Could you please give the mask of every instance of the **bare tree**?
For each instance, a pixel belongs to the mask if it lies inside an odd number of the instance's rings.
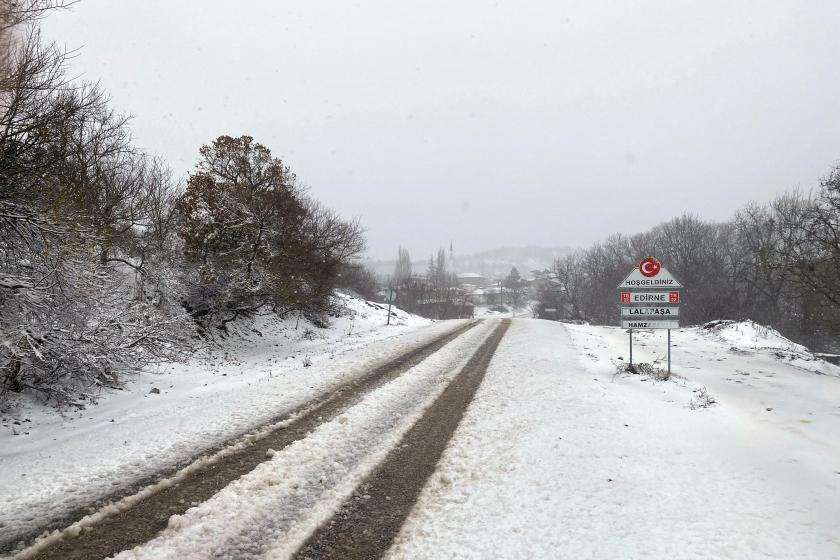
[[[814,304],[813,297],[805,297],[803,303],[807,309],[803,315],[836,329],[840,322],[838,315],[840,311],[840,165],[836,165],[822,181],[816,197],[810,202],[794,196],[777,200],[774,207],[786,239],[785,246],[790,248],[791,265],[797,282],[804,288],[803,295],[817,294],[828,306],[819,313]]]
[[[557,283],[556,290],[559,296],[559,301],[554,302],[555,307],[562,309],[568,307],[571,312],[571,319],[580,320],[585,319],[585,290],[586,286],[584,270],[582,264],[582,255],[577,252],[572,252],[559,259],[555,260],[552,269],[553,276]]]
[[[400,247],[398,251],[398,256],[393,277],[393,282],[395,286],[400,286],[412,277],[412,265],[410,255],[408,250],[402,247]]]
[[[366,244],[363,228],[358,220],[345,220],[339,214],[310,199],[307,204],[307,216],[304,222],[304,230],[307,241],[307,252],[302,257],[307,264],[308,276],[313,287],[312,292],[313,296],[308,305],[310,311],[324,311],[343,268],[364,251]]]

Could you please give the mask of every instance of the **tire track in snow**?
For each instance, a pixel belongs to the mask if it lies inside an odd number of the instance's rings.
[[[320,400],[289,414],[284,421],[268,426],[257,435],[246,436],[245,440],[233,444],[209,459],[200,458],[170,479],[164,479],[115,504],[107,506],[98,512],[44,538],[12,557],[16,560],[64,560],[105,558],[149,541],[167,527],[170,517],[184,513],[187,509],[207,500],[231,482],[246,474],[268,459],[268,450],[279,450],[304,437],[316,427],[333,419],[357,403],[367,394],[411,369],[479,323],[473,321],[376,368],[365,376],[355,378],[340,386]]]
[[[338,511],[313,534],[294,556],[299,559],[338,559],[343,560],[379,558],[388,550],[430,476],[434,473],[437,463],[479,387],[496,349],[510,325],[510,320],[504,320],[478,349],[458,375],[404,436],[400,442],[357,489],[353,496],[346,500]]]
[[[363,401],[347,410],[334,420],[321,424],[306,437],[273,454],[272,458],[223,489],[209,500],[170,519],[168,528],[153,540],[116,556],[115,560],[254,560],[289,558],[324,521],[328,520],[364,479],[381,463],[465,366],[476,349],[494,332],[498,321],[485,321],[409,371],[365,396]]]

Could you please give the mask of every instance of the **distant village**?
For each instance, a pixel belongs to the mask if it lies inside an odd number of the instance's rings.
[[[564,302],[562,286],[547,268],[527,270],[523,275],[516,266],[510,266],[506,274],[488,274],[472,271],[450,272],[442,251],[436,259],[430,259],[428,268],[421,273],[413,272],[407,257],[397,262],[394,273],[379,279],[378,299],[382,302],[390,302],[413,313],[433,319],[450,319],[502,314],[527,314],[534,317],[549,319],[574,318],[570,306]]]

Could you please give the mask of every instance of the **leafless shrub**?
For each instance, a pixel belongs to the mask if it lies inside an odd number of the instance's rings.
[[[694,410],[701,408],[709,408],[717,404],[715,397],[708,392],[705,386],[704,386],[694,390],[694,395],[689,404],[689,409]]]
[[[624,362],[620,362],[617,366],[616,375],[630,374],[639,375],[644,375],[656,381],[666,381],[670,379],[671,375],[667,370],[656,366],[650,363],[637,363],[631,364]]]

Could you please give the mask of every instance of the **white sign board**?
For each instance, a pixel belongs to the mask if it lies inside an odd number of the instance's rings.
[[[668,352],[668,373],[671,374],[671,330],[679,328],[679,316],[680,290],[682,286],[656,258],[648,256],[644,258],[619,285],[619,300],[621,304],[621,328],[629,330],[629,352],[630,366],[633,366],[633,330],[649,330],[656,329],[667,330]]]
[[[621,324],[621,328],[626,329],[679,329],[679,321],[675,320],[645,320],[641,319],[637,320],[622,318]]]
[[[653,276],[647,276],[642,273],[641,269],[637,267],[630,273],[618,287],[618,289],[635,288],[682,288],[681,284],[674,278],[668,270],[664,268],[660,268],[657,274]]]
[[[672,307],[621,307],[622,316],[623,316],[641,320],[651,318],[667,318],[679,316],[679,307],[674,306]]]

